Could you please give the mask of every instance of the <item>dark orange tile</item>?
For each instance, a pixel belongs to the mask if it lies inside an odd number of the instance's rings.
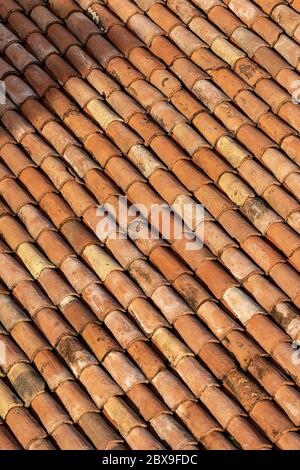
[[[31,444],[35,441],[39,439],[45,438],[47,435],[45,431],[31,415],[28,410],[23,407],[21,408],[15,408],[11,410],[7,416],[7,423],[8,425],[23,447],[24,449],[28,449]]]
[[[77,429],[69,424],[63,424],[56,428],[53,432],[52,436],[58,445],[60,450],[83,451],[93,450],[93,447]]]
[[[71,46],[80,45],[79,41],[68,31],[61,25],[59,24],[52,24],[48,29],[47,33],[50,39],[59,50],[60,50],[64,55]]]
[[[16,31],[20,37],[24,40],[26,40],[32,33],[39,32],[39,28],[27,17],[22,13],[20,12],[14,12],[16,13],[12,13],[9,17],[9,22],[11,25],[14,31]]]
[[[59,2],[55,0],[51,0],[49,3],[50,7],[52,8],[56,15],[63,19],[67,18],[71,13],[78,11],[80,11],[80,7],[75,4],[74,4],[72,0],[66,0],[63,5]]]
[[[51,43],[39,32],[35,32],[31,33],[26,42],[29,48],[36,57],[42,62],[44,62],[51,54],[55,54],[59,53],[55,46]]]
[[[0,61],[0,77],[7,84],[7,103],[1,106],[0,153],[2,164],[0,174],[0,246],[1,301],[0,305],[1,335],[9,353],[3,368],[17,393],[31,409],[24,409],[9,390],[5,398],[6,414],[13,416],[0,426],[0,448],[99,450],[150,449],[196,450],[198,446],[213,450],[299,449],[298,370],[291,357],[298,352],[290,343],[299,339],[297,308],[300,304],[299,278],[298,192],[299,112],[291,97],[297,77],[299,32],[297,26],[298,0],[285,7],[279,0],[257,1],[247,9],[241,0],[198,2],[169,0],[166,5],[156,0],[111,0],[101,5],[90,0],[71,1],[9,0],[0,7],[3,22],[1,47],[6,57]],[[187,235],[176,241],[152,215],[148,219],[162,235],[157,239],[150,236],[150,227],[145,220],[146,236],[135,237],[134,217],[130,215],[130,239],[114,239],[113,234],[97,235],[97,204],[108,203],[120,223],[121,211],[118,197],[126,192],[129,201],[123,204],[127,214],[132,204],[142,203],[150,210],[152,204],[193,202],[205,205],[204,246],[191,251],[186,248]],[[38,249],[47,257],[34,281],[19,259],[31,270],[40,260]],[[173,232],[180,222],[173,215],[170,222]],[[243,206],[234,189],[243,190]],[[214,115],[205,112],[202,101]],[[51,391],[45,393],[43,379]],[[104,420],[98,414],[103,408]]]

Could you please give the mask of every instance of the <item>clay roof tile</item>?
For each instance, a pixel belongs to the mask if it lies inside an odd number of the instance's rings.
[[[297,309],[300,305],[299,146],[300,117],[297,106],[300,27],[300,2],[233,0],[141,0],[75,1],[9,0],[0,6],[1,91],[0,168],[0,343],[8,352],[1,364],[0,449],[131,450],[196,450],[200,447],[213,450],[299,449],[299,377],[296,342],[300,339]],[[165,205],[161,217],[170,216],[171,233],[155,215],[153,204]],[[184,207],[195,208],[204,205],[203,219],[188,218]],[[106,210],[110,217],[109,231],[99,231],[99,221],[105,221]],[[132,211],[143,203],[142,218]],[[189,249],[196,232],[198,242]],[[119,195],[128,197],[119,206]],[[104,205],[100,216],[98,205]]]

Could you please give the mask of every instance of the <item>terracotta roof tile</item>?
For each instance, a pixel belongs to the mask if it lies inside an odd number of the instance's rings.
[[[296,307],[300,306],[299,263],[298,147],[299,113],[291,99],[299,58],[299,13],[280,2],[169,0],[165,4],[156,0],[110,0],[103,5],[90,1],[10,1],[1,7],[1,73],[9,98],[1,108],[1,195],[10,208],[1,205],[0,234],[8,246],[1,242],[0,276],[4,283],[0,298],[1,338],[9,353],[2,367],[7,379],[1,403],[0,448],[53,449],[198,449],[197,444],[208,449],[270,449],[299,449],[298,429],[299,373],[293,361],[293,342],[300,338]],[[178,240],[151,214],[148,221],[160,232],[158,240],[149,238],[150,225],[143,221],[148,237],[134,236],[135,215],[124,224],[117,197],[127,195],[126,214],[136,204],[168,203],[186,222],[190,232],[204,230],[204,247],[190,252],[186,246],[188,235]],[[105,203],[118,223],[108,234],[98,234],[97,203]],[[197,202],[205,205],[205,222],[186,221],[185,203],[196,207]],[[113,236],[129,227],[129,240]],[[173,229],[180,227],[179,219],[171,218]]]

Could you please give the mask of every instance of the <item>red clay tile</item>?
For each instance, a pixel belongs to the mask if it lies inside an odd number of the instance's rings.
[[[80,255],[84,249],[89,245],[93,244],[97,244],[97,240],[95,236],[86,228],[76,220],[68,221],[62,226],[61,231],[75,251]]]
[[[29,280],[32,280],[31,276],[16,262],[16,260],[9,255],[1,254],[0,257],[0,264],[1,276],[7,286],[12,289],[22,282]]]
[[[94,323],[90,323],[85,326],[81,327],[83,337],[98,359],[101,361],[112,351],[121,351],[121,349],[117,342],[113,339],[98,325]],[[72,319],[74,322],[74,311],[73,313]],[[82,312],[83,306],[79,312]],[[76,314],[78,315],[78,308]],[[77,319],[76,323],[79,323]],[[69,312],[66,313],[69,314]],[[83,321],[83,319],[80,320]],[[88,320],[91,321],[91,319]]]
[[[232,434],[239,443],[244,450],[268,450],[272,448],[272,447],[268,440],[263,436],[260,433],[255,427],[251,426],[247,420],[243,417],[237,417],[230,423],[228,427],[228,431]]]
[[[34,131],[33,127],[20,115],[17,114],[13,111],[9,111],[4,114],[2,121],[7,129],[14,137],[19,143],[29,134],[32,134]]]
[[[40,97],[44,96],[47,91],[52,87],[59,87],[50,77],[45,71],[36,65],[30,65],[26,70],[25,74],[26,78],[35,90]]]
[[[67,18],[66,23],[70,30],[75,33],[75,34],[82,44],[86,44],[89,38],[93,35],[98,34],[99,30],[97,26],[82,13],[80,12],[74,12]]]
[[[103,364],[107,371],[126,393],[128,391],[137,384],[147,383],[146,379],[136,366],[127,359],[126,356],[117,351],[113,351],[104,359]],[[126,374],[123,373],[126,369]]]
[[[1,424],[0,429],[0,446],[2,450],[7,450],[7,451],[11,450],[15,451],[16,450],[20,450],[21,448],[9,430]]]
[[[52,54],[56,54],[59,52],[58,51],[55,46],[50,43],[41,33],[37,32],[33,32],[28,38],[26,42],[29,48],[40,61],[43,62]]]
[[[254,357],[258,355],[263,355],[262,350],[246,336],[241,332],[237,331],[233,331],[224,339],[223,343],[236,358],[240,364],[245,371]]]
[[[163,34],[162,30],[157,24],[153,22],[146,16],[142,14],[137,13],[130,18],[127,23],[128,28],[134,32],[147,46],[150,46],[154,38],[158,36]]]
[[[72,46],[80,45],[79,41],[69,32],[61,25],[56,23],[57,24],[54,24],[49,27],[47,32],[50,39],[59,50],[64,54],[68,51],[68,49]]]
[[[11,44],[6,50],[6,54],[10,61],[15,64],[16,68],[21,72],[25,72],[24,71],[28,66],[37,62],[36,59],[19,44]]]
[[[151,390],[149,390],[146,386],[142,384],[138,384],[129,391],[128,394],[129,397],[138,408],[144,419],[148,421],[159,415],[163,413],[167,413],[168,409]]]
[[[203,443],[206,449],[209,450],[236,450],[236,448],[222,433],[216,432],[211,432],[211,433],[204,437],[203,439]]]
[[[92,36],[88,41],[87,45],[88,49],[93,56],[99,61],[101,65],[105,68],[112,59],[121,56],[121,54],[111,43],[107,41],[103,38],[98,35],[96,36]]]
[[[276,401],[285,411],[294,424],[298,426],[299,422],[299,410],[298,406],[292,406],[297,403],[299,399],[297,391],[295,388],[289,385],[283,385],[276,394]]]
[[[8,373],[11,368],[15,365],[20,365],[23,363],[29,362],[25,355],[12,341],[8,336],[1,334],[1,341],[2,345],[4,345],[6,352],[6,354],[4,358],[2,358],[1,362],[1,366],[4,372]]]
[[[105,317],[109,312],[121,309],[120,305],[101,287],[93,284],[88,287],[84,291],[82,295],[84,300],[88,303],[90,307],[98,318],[103,321]]]
[[[74,331],[59,315],[53,308],[43,308],[37,312],[35,316],[35,319],[38,325],[41,330],[46,336],[52,346],[56,346],[61,338],[65,336],[69,336],[74,335]]]
[[[46,60],[46,65],[50,72],[59,82],[62,86],[66,84],[70,78],[75,77],[77,76],[77,72],[66,62],[57,54],[51,54]]]
[[[18,300],[30,314],[30,315],[34,316],[40,309],[48,307],[51,308],[52,306],[51,302],[41,290],[33,283],[29,280],[24,280],[26,281],[20,283],[14,288],[13,292]],[[28,292],[31,295],[27,297]]]
[[[17,105],[21,105],[22,104],[29,98],[31,98],[35,97],[35,94],[31,88],[26,84],[20,78],[13,75],[7,76],[4,81],[6,85],[8,93],[11,98]]]
[[[74,449],[124,450],[122,435],[130,449],[164,449],[197,450],[196,441],[208,449],[270,449],[270,440],[278,450],[299,449],[299,439],[294,428],[299,424],[298,397],[299,374],[291,359],[294,351],[289,338],[300,339],[296,308],[300,301],[298,285],[299,252],[298,187],[299,140],[293,129],[299,130],[298,108],[290,99],[297,76],[299,27],[295,0],[289,8],[274,1],[254,3],[237,0],[186,1],[171,0],[165,5],[156,0],[110,0],[102,6],[90,0],[75,2],[10,0],[0,8],[3,23],[0,47],[7,57],[0,64],[0,77],[5,80],[9,97],[0,110],[5,130],[0,128],[1,195],[15,215],[14,219],[5,203],[0,203],[0,233],[7,244],[0,242],[1,300],[0,304],[1,336],[10,351],[3,368],[19,394],[51,436],[42,435],[23,407],[19,418],[0,425],[0,448],[16,448],[13,435],[29,450]],[[134,237],[132,216],[129,227],[131,239],[121,239],[97,234],[97,203],[110,203],[120,221],[119,195],[127,193],[126,212],[132,203],[157,204],[176,202],[178,212],[187,203],[205,205],[204,247],[190,252],[186,245],[187,238],[162,240],[165,230],[152,216],[148,220],[162,232],[158,239],[145,238]],[[18,409],[10,391],[6,398],[8,416]],[[34,281],[18,259],[22,260],[38,280]],[[96,412],[104,406],[105,422]],[[23,424],[27,434],[20,437],[18,430]],[[28,356],[35,366],[34,370],[26,363]],[[54,400],[53,392],[69,415]],[[44,379],[52,392],[44,392]],[[216,116],[206,113],[200,101]],[[177,220],[172,216],[171,225],[177,228]],[[176,419],[167,413],[176,411]],[[35,92],[43,99],[38,103]]]
[[[82,383],[86,388],[93,399],[97,406],[101,409],[110,398],[115,396],[122,395],[122,391],[107,373],[102,369],[96,365],[91,365],[84,369],[81,375],[80,379]]]
[[[234,402],[227,398],[223,392],[219,388],[215,387],[208,387],[204,392],[201,397],[201,399],[203,402],[211,411],[217,418],[225,429],[233,419],[234,417],[243,416],[243,411]]]
[[[0,220],[0,226],[1,234],[13,250],[17,250],[20,244],[27,242],[31,242],[32,240],[30,236],[26,232],[21,225],[17,223],[15,219],[11,217],[2,217]]]
[[[213,373],[217,378],[221,379],[225,377],[228,373],[236,368],[233,358],[224,351],[219,344],[217,344],[214,342],[208,342],[202,349],[200,353],[200,357]]]
[[[278,448],[282,450],[295,450],[299,449],[299,441],[297,433],[293,432],[287,432],[278,440],[277,444]]]
[[[273,442],[279,439],[282,433],[288,430],[293,430],[295,429],[292,423],[283,415],[275,407],[271,402],[265,400],[258,403],[256,405],[250,414],[250,415],[259,426],[264,429],[268,438]]]
[[[30,359],[30,360],[34,360],[35,355],[42,350],[49,349],[47,342],[42,338],[36,330],[34,330],[30,324],[26,322],[21,322],[16,325],[13,330],[12,336],[17,343]]]
[[[18,363],[13,366],[9,371],[7,375],[8,378],[18,395],[23,401],[26,407],[28,407],[33,399],[44,391],[45,387],[45,383],[29,364]]]
[[[90,66],[90,71],[88,74],[88,80],[96,89],[102,96],[109,97],[114,91],[118,91],[120,88],[118,84],[107,75],[98,68],[92,67],[92,63]]]
[[[12,13],[9,17],[9,22],[12,27],[12,29],[22,38],[20,39],[26,40],[29,36],[31,34],[35,32],[39,32],[39,28],[27,17],[22,13],[16,12]]]
[[[69,48],[66,54],[66,57],[68,60],[83,77],[84,79],[92,70],[99,68],[99,65],[78,46],[74,46]]]
[[[129,308],[130,313],[147,336],[152,336],[155,331],[159,328],[168,325],[165,319],[154,309],[152,305],[142,298],[136,298],[131,304]]]
[[[98,411],[95,405],[87,395],[83,391],[78,384],[72,381],[66,381],[61,383],[56,390],[57,395],[60,399],[75,423],[77,423],[85,414],[90,413],[94,413]]]
[[[29,191],[36,201],[40,201],[45,195],[54,191],[52,184],[48,183],[47,179],[42,175],[34,168],[28,168],[24,170],[20,176],[20,180]]]
[[[157,389],[159,393],[164,399],[165,402],[170,409],[174,411],[183,403],[187,401],[192,401],[194,400],[193,396],[180,382],[173,374],[166,370],[159,372],[152,382]]]
[[[93,3],[91,7],[91,12],[99,18],[101,18],[101,20],[99,24],[99,27],[101,32],[105,32],[109,30],[113,25],[118,24],[122,24],[122,23],[118,17],[111,13],[111,11],[106,8],[102,5]]]
[[[273,78],[276,78],[280,71],[288,67],[285,61],[281,59],[281,58],[276,52],[269,48],[265,47],[260,47],[256,52],[254,58],[256,62],[267,70]]]
[[[87,288],[90,284],[94,284],[98,282],[97,278],[90,270],[86,268],[86,266],[74,257],[69,257],[62,261],[60,268],[69,282],[73,287],[77,293],[81,294],[83,290]]]
[[[57,272],[51,269],[44,269],[39,277],[39,281],[55,305],[59,305],[66,298],[75,294],[74,290],[65,282],[64,283]]]
[[[8,0],[5,4],[1,5],[0,9],[0,13],[4,20],[7,20],[8,16],[15,11],[22,11],[22,8],[17,3],[12,0]]]
[[[180,406],[178,412],[179,415],[185,424],[188,428],[198,440],[203,442],[206,436],[212,433],[217,433],[221,432],[221,427],[207,414],[198,406],[194,403],[190,402],[186,402]],[[217,449],[217,444],[213,442],[212,438],[211,449]],[[226,438],[224,438],[223,446],[224,450],[226,445]],[[221,449],[222,444],[219,443]],[[230,447],[228,442],[227,446]],[[222,441],[221,437],[220,439],[221,443]]]
[[[73,380],[73,376],[71,374],[62,364],[54,354],[50,351],[42,351],[36,355],[35,360],[35,364],[37,368],[42,375],[45,380],[51,391],[53,391],[62,383],[69,380]]]
[[[235,99],[236,102],[241,108],[254,122],[258,122],[259,118],[267,112],[269,108],[263,101],[258,99],[255,95],[250,92],[246,90],[238,94]]]
[[[14,144],[15,142],[14,138],[2,127],[0,129],[0,148],[2,149],[5,145],[10,144]]]
[[[164,36],[158,35],[153,40],[149,49],[155,55],[159,57],[165,63],[170,66],[178,59],[184,56],[182,52],[172,43],[166,38]]]
[[[85,450],[85,451],[94,449],[92,445],[89,444],[83,436],[83,435],[78,432],[76,428],[71,426],[68,424],[63,424],[54,430],[52,436],[59,446],[60,450]]]
[[[154,429],[158,435],[162,440],[167,442],[171,449],[175,450],[179,450],[184,449],[188,446],[196,444],[196,442],[189,432],[184,430],[181,425],[174,420],[175,419],[168,415],[162,415],[154,420],[153,419],[151,423]]]
[[[121,444],[123,441],[121,437],[97,414],[92,412],[88,412],[81,417],[80,421],[80,425],[90,440],[98,450],[108,450],[115,447],[117,448],[123,449]]]
[[[144,295],[126,275],[120,271],[112,271],[107,277],[105,281],[105,286],[115,295],[117,299],[124,308],[127,308],[135,298],[140,297],[144,297]]]
[[[130,355],[134,360],[145,375],[148,380],[152,380],[156,376],[158,372],[165,369],[165,366],[163,361],[147,343],[143,341],[136,342],[127,349]]]
[[[40,130],[43,128],[46,123],[51,121],[55,119],[52,113],[51,113],[45,108],[36,100],[27,100],[22,107],[22,111],[27,119],[29,120],[34,127]]]
[[[136,341],[144,339],[144,335],[140,332],[130,320],[128,320],[122,312],[112,312],[107,316],[105,320],[105,324],[121,346],[126,350],[130,345]]]
[[[96,320],[94,316],[88,309],[79,299],[73,298],[71,301],[62,306],[62,311],[66,319],[72,326],[77,332],[82,333],[85,327],[90,323],[93,325]]]
[[[160,70],[165,68],[163,64],[155,57],[142,47],[135,47],[130,54],[130,62],[144,75],[149,79],[154,71]]]
[[[26,409],[22,407],[23,408],[15,408],[11,410],[7,416],[7,423],[10,428],[24,449],[28,449],[31,444],[35,441],[39,439],[45,438],[47,435],[45,431],[38,423],[30,414]]]
[[[146,430],[138,427],[133,429],[127,437],[127,442],[130,446],[131,448],[135,450],[148,449],[163,450],[164,446],[157,441],[159,440],[156,440],[152,434],[151,434]]]
[[[189,315],[179,318],[176,322],[175,327],[177,331],[191,349],[195,354],[200,354],[201,349],[207,344],[215,341],[214,337],[211,334],[193,315]]]
[[[61,21],[54,15],[44,6],[37,6],[31,10],[31,17],[36,24],[42,29],[44,33],[46,33],[48,29],[52,24],[61,23]]]
[[[117,91],[111,95],[108,100],[109,103],[117,114],[118,114],[123,118],[125,122],[128,122],[133,115],[137,113],[143,113],[143,109],[140,107],[131,99],[126,95],[120,91]]]
[[[29,321],[29,319],[27,316],[17,305],[10,297],[6,295],[2,295],[0,300],[1,310],[1,322],[6,331],[11,331],[20,321],[21,323]],[[2,333],[4,334],[5,332],[3,329]]]
[[[63,5],[59,2],[55,0],[50,0],[49,4],[50,6],[60,18],[64,19],[68,17],[71,13],[76,11],[80,11],[80,8],[71,0],[66,0]]]

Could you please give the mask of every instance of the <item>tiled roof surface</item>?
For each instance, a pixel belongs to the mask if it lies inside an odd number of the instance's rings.
[[[0,369],[0,449],[238,449],[300,449],[300,367],[296,344],[300,337],[300,139],[300,75],[300,0],[48,0],[0,0],[0,79],[6,84],[7,100],[1,104],[0,151],[0,339],[5,348]],[[127,210],[136,203],[176,205],[177,209],[188,203],[205,205],[204,246],[190,252],[183,240],[163,239],[163,228],[159,240],[97,238],[97,205],[104,203],[116,208],[119,194],[128,196]]]

